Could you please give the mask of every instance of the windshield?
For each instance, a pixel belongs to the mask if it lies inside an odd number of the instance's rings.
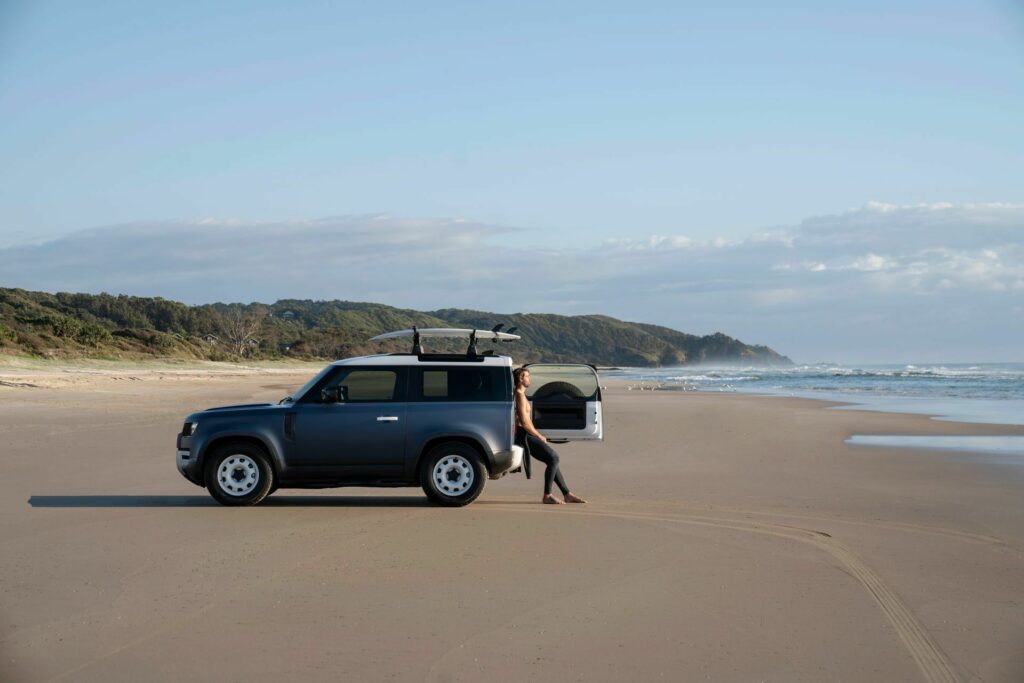
[[[331,370],[332,366],[328,365],[313,377],[309,381],[288,397],[293,401],[296,401],[300,398]]]

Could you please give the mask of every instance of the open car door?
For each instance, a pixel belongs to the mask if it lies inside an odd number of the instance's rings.
[[[529,364],[525,366],[530,372],[531,383],[525,392],[532,405],[532,419],[537,430],[553,441],[603,440],[601,397],[598,375],[592,366],[581,364]]]

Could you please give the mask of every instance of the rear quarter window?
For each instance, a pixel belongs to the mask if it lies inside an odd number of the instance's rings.
[[[482,367],[477,366],[452,368],[437,367],[419,368],[413,373],[412,386],[412,393],[416,400],[452,402],[467,401],[510,401],[511,397],[509,382],[506,378],[507,372],[505,368]]]

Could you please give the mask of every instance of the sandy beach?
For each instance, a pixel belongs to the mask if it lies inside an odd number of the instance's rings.
[[[968,454],[844,445],[851,434],[1024,434],[1024,427],[963,424],[901,414],[829,410],[827,402],[731,394],[631,391],[620,381],[605,391],[605,442],[558,446],[569,487],[591,500],[587,505],[541,506],[539,472],[529,482],[520,474],[489,482],[479,501],[461,510],[431,507],[419,489],[280,490],[258,508],[226,509],[180,477],[174,465],[174,438],[186,413],[219,404],[277,400],[309,378],[314,368],[132,369],[84,367],[73,373],[7,366],[0,373],[0,681],[279,680],[384,681],[1017,681],[1024,677],[1024,467]]]

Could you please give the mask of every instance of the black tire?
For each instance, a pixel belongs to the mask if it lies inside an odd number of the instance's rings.
[[[556,396],[563,397],[567,400],[584,398],[582,391],[575,385],[571,383],[563,381],[555,381],[545,384],[538,388],[532,397],[542,399],[551,398]]]
[[[266,453],[261,447],[245,442],[227,444],[218,448],[206,458],[205,469],[205,478],[207,489],[212,497],[220,503],[227,506],[249,506],[257,504],[268,496],[275,484],[273,468]]]
[[[428,497],[437,504],[448,507],[460,507],[473,502],[480,494],[484,488],[488,473],[481,457],[477,450],[468,444],[460,442],[445,442],[431,449],[423,458],[420,469],[421,486]]]

